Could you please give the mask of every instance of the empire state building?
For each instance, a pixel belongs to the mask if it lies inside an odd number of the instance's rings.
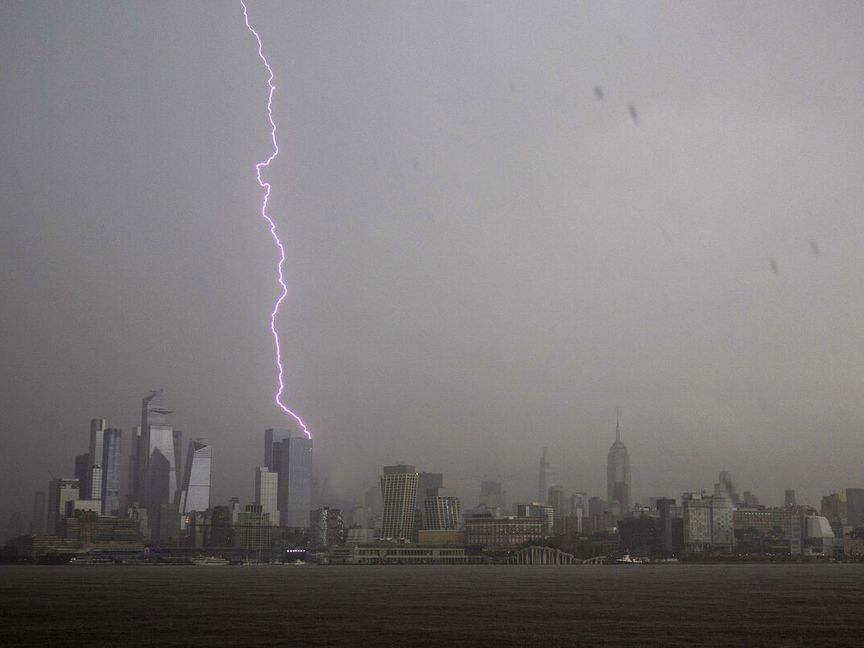
[[[631,506],[631,475],[628,448],[620,441],[620,425],[618,413],[616,411],[616,440],[609,449],[607,464],[607,496],[609,509],[620,516],[630,511]]]

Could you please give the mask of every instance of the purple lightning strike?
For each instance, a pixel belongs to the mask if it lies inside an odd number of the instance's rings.
[[[270,163],[277,157],[279,150],[276,138],[276,124],[273,118],[272,107],[273,96],[276,88],[273,83],[274,75],[273,71],[262,51],[262,42],[260,36],[250,24],[246,5],[244,0],[239,0],[242,7],[246,27],[256,39],[258,46],[258,54],[268,73],[268,83],[269,91],[267,105],[268,118],[271,128],[272,152],[267,159],[256,164],[256,175],[259,186],[264,190],[261,210],[261,214],[268,224],[272,237],[279,252],[279,259],[277,267],[278,282],[281,291],[273,307],[270,318],[270,329],[274,339],[275,347],[275,358],[278,371],[278,387],[275,397],[276,404],[286,413],[295,419],[308,439],[311,435],[302,419],[282,402],[282,396],[284,389],[283,370],[279,337],[276,327],[276,319],[280,306],[287,295],[287,287],[284,281],[283,266],[285,259],[285,250],[277,234],[277,228],[275,223],[268,214],[267,210],[271,189],[271,184],[262,180],[262,169],[269,167]]]

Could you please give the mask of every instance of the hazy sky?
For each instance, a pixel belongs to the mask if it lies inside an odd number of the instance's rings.
[[[280,319],[289,401],[313,430],[317,469],[345,499],[375,484],[380,465],[403,461],[437,472],[473,506],[481,477],[502,479],[511,499],[534,497],[541,446],[547,445],[564,488],[604,495],[606,451],[614,436],[614,407],[621,406],[623,439],[630,449],[635,497],[710,488],[722,468],[768,503],[778,503],[786,486],[811,503],[833,488],[864,484],[864,291],[864,39],[862,3],[250,2],[249,11],[276,74],[275,112],[282,155],[272,164],[273,210],[286,245],[289,292]],[[253,163],[269,152],[265,73],[237,2],[6,2],[0,3],[0,517],[19,507],[28,519],[33,494],[54,474],[71,475],[74,454],[86,451],[89,418],[99,416],[127,431],[138,421],[141,399],[151,388],[164,387],[178,429],[214,443],[214,499],[252,496],[253,468],[263,460],[263,429],[285,421],[271,402],[275,378],[267,319],[276,292],[274,248],[261,216]]]

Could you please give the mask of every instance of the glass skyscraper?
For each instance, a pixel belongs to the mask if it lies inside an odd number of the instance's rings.
[[[290,428],[274,428],[265,430],[265,463],[268,469],[278,473],[277,496],[280,524],[289,527],[304,527],[308,526],[311,500],[312,440],[295,427]]]
[[[190,442],[188,450],[183,482],[183,487],[180,495],[179,512],[182,516],[194,511],[203,512],[210,508],[211,472],[212,446],[199,439]]]

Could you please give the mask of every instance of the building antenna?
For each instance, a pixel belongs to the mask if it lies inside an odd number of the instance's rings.
[[[616,406],[616,443],[620,442],[620,408]]]

